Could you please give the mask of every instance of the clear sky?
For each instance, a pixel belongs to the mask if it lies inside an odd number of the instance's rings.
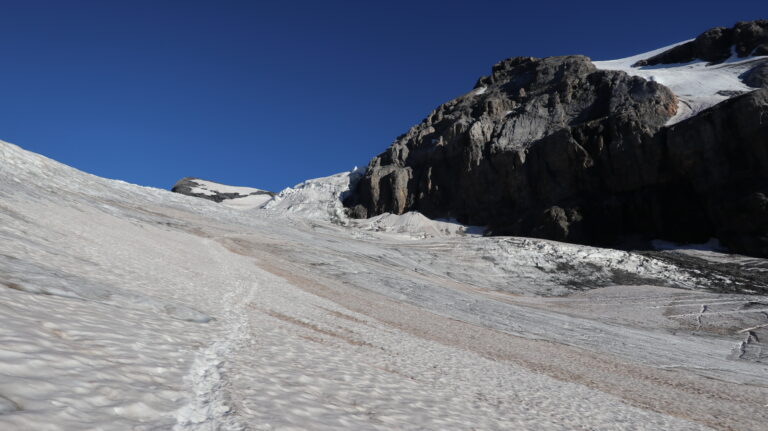
[[[0,138],[93,174],[166,189],[182,176],[194,176],[230,184],[252,186],[276,191],[309,178],[329,175],[365,163],[439,104],[469,91],[479,76],[487,74],[494,63],[507,57],[585,54],[596,60],[623,57],[690,38],[713,26],[732,26],[736,21],[768,18],[768,1],[562,1],[322,1],[154,1],[0,0]]]

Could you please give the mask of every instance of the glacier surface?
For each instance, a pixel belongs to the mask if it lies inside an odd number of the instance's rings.
[[[394,429],[649,430],[762,430],[768,418],[768,359],[760,340],[768,336],[768,297],[724,273],[713,274],[663,257],[679,252],[637,253],[522,238],[481,237],[478,229],[427,219],[416,213],[358,221],[347,219],[339,200],[359,173],[353,172],[308,181],[280,193],[261,208],[232,208],[211,201],[91,176],[8,143],[0,145],[0,430],[151,430]],[[768,267],[762,260],[689,249],[678,256],[735,267],[742,273],[763,274]]]

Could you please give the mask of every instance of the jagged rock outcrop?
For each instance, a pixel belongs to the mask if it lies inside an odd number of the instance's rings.
[[[221,202],[225,200],[232,199],[242,198],[255,195],[262,195],[270,197],[276,196],[273,192],[258,189],[243,187],[234,187],[209,181],[191,177],[185,177],[176,182],[171,191],[173,192],[201,198],[211,200],[215,202]]]
[[[673,126],[664,125],[675,114],[677,98],[665,86],[617,71],[599,70],[583,55],[540,59],[515,57],[494,65],[491,75],[480,79],[472,92],[442,105],[371,161],[366,173],[345,203],[354,217],[368,217],[386,212],[401,214],[415,209],[430,217],[454,217],[463,223],[489,226],[490,233],[528,236],[599,245],[614,245],[628,237],[659,238],[682,242],[701,242],[715,236],[734,251],[768,257],[768,90],[759,90],[730,99]],[[753,25],[737,25],[738,34],[763,28],[768,21],[758,21]]]
[[[768,87],[768,61],[765,61],[751,69],[745,73],[740,77],[743,81],[743,82],[751,87],[758,88],[764,88]]]
[[[675,215],[681,220],[696,220],[700,225],[697,230],[710,233],[728,247],[741,253],[759,256],[768,256],[768,158],[768,89],[763,89],[726,101],[698,115],[664,130],[665,139],[668,155],[665,161],[674,169],[676,181],[689,185],[690,193],[688,199],[699,203],[702,209],[701,213],[689,212]]]
[[[715,63],[723,62],[734,54],[739,57],[768,55],[768,20],[757,20],[746,22],[739,22],[732,28],[719,27],[708,30],[691,41],[674,47],[648,59],[644,59],[636,63],[637,66],[649,66],[661,64],[684,63],[699,59]]]
[[[631,189],[641,178],[658,175],[652,167],[636,163],[647,152],[658,151],[654,135],[676,110],[675,96],[663,86],[622,72],[597,70],[587,57],[580,56],[543,58],[512,58],[494,66],[492,74],[479,80],[475,90],[438,108],[428,118],[401,137],[384,153],[373,160],[358,187],[357,203],[372,215],[386,212],[401,213],[414,209],[433,217],[454,217],[469,224],[490,224],[497,233],[526,233],[565,240],[588,241],[581,226],[584,209],[570,203],[577,196],[594,194],[601,189],[620,192]]]

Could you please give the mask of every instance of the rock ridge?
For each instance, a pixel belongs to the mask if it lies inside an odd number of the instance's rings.
[[[276,194],[269,191],[243,187],[233,187],[222,184],[193,177],[184,177],[175,183],[171,190],[173,192],[201,198],[213,201],[219,203],[227,200],[241,198],[256,195],[266,195],[273,198]]]
[[[387,212],[399,214],[415,210],[435,219],[453,217],[468,225],[487,225],[491,234],[528,236],[595,245],[616,245],[630,237],[659,238],[680,242],[705,242],[714,236],[733,251],[768,257],[768,89],[759,89],[730,99],[672,126],[664,126],[677,110],[677,97],[665,86],[621,71],[598,70],[587,57],[576,55],[544,58],[516,57],[494,64],[490,75],[480,78],[471,92],[441,105],[371,161],[365,175],[344,203],[353,217],[363,218]],[[752,29],[765,29],[768,20],[737,24],[730,40],[748,40],[742,36]],[[754,75],[754,87],[765,85],[763,63],[744,75]],[[753,46],[744,42],[738,53]]]
[[[707,30],[692,41],[676,46],[655,56],[637,62],[634,66],[650,66],[662,64],[685,63],[697,60],[703,60],[715,64],[723,62],[733,55],[739,58],[768,55],[768,20],[756,20],[747,22],[738,22],[733,28],[718,27]]]

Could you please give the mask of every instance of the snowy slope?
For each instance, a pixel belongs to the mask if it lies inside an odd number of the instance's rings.
[[[688,41],[685,41],[648,52],[621,59],[593,62],[598,69],[623,71],[631,75],[638,76],[648,80],[655,81],[669,88],[678,98],[678,110],[675,116],[669,120],[668,125],[675,124],[733,96],[756,90],[741,82],[739,76],[761,61],[766,61],[768,57],[751,57],[739,58],[734,54],[723,63],[712,65],[702,60],[679,64],[663,64],[652,66],[633,67],[632,65],[641,60],[650,58]]]
[[[97,178],[0,141],[0,430],[109,430],[382,429],[649,430],[762,429],[768,417],[768,365],[755,337],[762,337],[766,296],[711,292],[711,279],[658,259],[632,253],[529,239],[451,235],[421,238],[339,223],[336,199],[350,182],[349,173],[308,182],[284,192],[263,210],[243,212],[203,199]],[[412,213],[406,222],[423,228],[424,220]]]

